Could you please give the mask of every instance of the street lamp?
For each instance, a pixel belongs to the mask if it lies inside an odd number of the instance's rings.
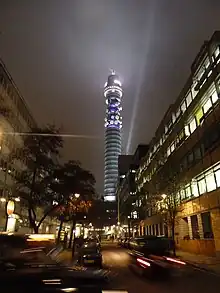
[[[80,196],[80,194],[79,193],[75,193],[74,195],[76,199],[77,197],[77,200]]]

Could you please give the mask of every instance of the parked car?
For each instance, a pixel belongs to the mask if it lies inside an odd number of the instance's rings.
[[[87,267],[88,266],[93,266],[97,267],[102,268],[102,255],[100,249],[96,244],[87,242],[88,243],[84,243],[79,252],[79,256],[78,260],[79,264]]]
[[[145,254],[143,255],[147,256],[151,254],[158,255],[169,255],[170,245],[169,241],[165,238],[154,236],[145,236],[143,237],[138,237],[131,240],[129,244],[130,248],[131,249],[139,252]]]

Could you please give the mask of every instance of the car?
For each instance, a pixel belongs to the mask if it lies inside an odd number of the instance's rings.
[[[144,256],[147,257],[151,254],[156,255],[169,255],[170,253],[170,246],[168,241],[164,238],[159,237],[155,236],[144,236],[142,237],[137,237],[132,239],[129,244],[131,250],[138,251],[138,252],[143,253]]]
[[[104,270],[92,271],[88,270],[85,268],[81,268],[76,266],[72,267],[65,266],[58,263],[50,257],[43,247],[28,247],[24,236],[6,235],[0,235],[0,281],[2,288],[7,288],[7,293],[12,292],[48,292],[72,292],[70,291],[64,291],[68,288],[75,288],[82,289],[83,293],[85,288],[98,288],[99,291],[112,289]]]
[[[96,244],[88,242],[89,243],[84,243],[84,244],[79,251],[79,255],[78,262],[80,265],[87,266],[93,266],[97,267],[102,268],[102,255],[100,249]]]

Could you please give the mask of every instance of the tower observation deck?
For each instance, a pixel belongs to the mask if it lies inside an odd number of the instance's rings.
[[[123,93],[120,80],[113,70],[109,76],[108,75],[108,80],[105,84],[104,91],[104,96],[106,100],[106,105],[105,128],[105,151],[104,158],[105,162],[104,175],[104,197],[105,201],[116,201],[116,186],[118,178],[118,157],[121,153],[121,135],[122,121],[121,112],[122,108],[121,105],[121,101]]]

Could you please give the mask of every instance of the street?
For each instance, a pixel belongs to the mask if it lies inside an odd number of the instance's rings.
[[[150,290],[155,293],[159,292],[168,293],[176,292],[180,293],[185,292],[189,293],[204,292],[214,293],[215,292],[219,292],[220,288],[220,277],[211,273],[202,271],[189,267],[183,271],[178,270],[169,280],[163,281],[155,281],[149,280],[136,274],[129,269],[130,259],[128,251],[113,244],[108,245],[104,244],[102,248],[104,267],[110,270],[112,278],[112,285],[114,289],[121,289],[126,290],[130,293],[145,292],[149,292]]]

